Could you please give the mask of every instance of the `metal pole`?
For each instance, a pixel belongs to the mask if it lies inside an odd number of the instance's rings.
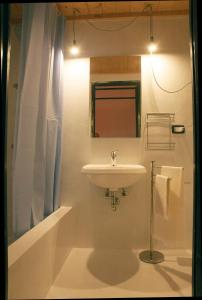
[[[140,253],[139,256],[140,260],[144,261],[143,262],[155,264],[164,261],[164,257],[162,253],[153,249],[153,228],[154,210],[154,197],[153,193],[154,181],[154,165],[155,161],[151,161],[151,178],[150,185],[151,183],[150,192],[151,190],[150,198],[151,202],[150,200],[150,243],[149,250],[145,250]]]
[[[151,161],[151,188],[150,186],[151,192],[151,200],[150,207],[151,205],[150,210],[150,256],[152,260],[153,246],[153,211],[154,207],[153,198],[153,185],[154,181],[153,183],[154,172],[153,167],[154,169],[154,161]]]

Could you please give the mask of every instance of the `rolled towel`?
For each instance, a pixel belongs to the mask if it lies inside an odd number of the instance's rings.
[[[168,219],[168,202],[169,184],[169,178],[168,176],[160,175],[156,175],[155,184],[155,205],[155,212],[160,215],[166,219]]]

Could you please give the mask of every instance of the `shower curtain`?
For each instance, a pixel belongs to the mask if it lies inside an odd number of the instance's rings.
[[[62,48],[64,28],[64,17],[57,16],[57,12],[53,3],[27,3],[23,5],[23,12],[21,46],[20,65],[15,123],[14,153],[13,168],[13,232],[15,240],[28,230],[34,226],[59,207],[59,191],[61,156],[61,134],[62,112],[62,71],[63,59]]]

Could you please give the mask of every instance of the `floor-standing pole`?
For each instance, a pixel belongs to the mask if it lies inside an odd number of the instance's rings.
[[[151,196],[150,211],[150,258],[152,261],[153,245],[153,213],[154,209],[153,196],[153,191],[154,175],[154,171],[153,173],[154,165],[154,161],[151,161],[151,184],[150,188],[151,192]]]
[[[150,245],[149,250],[142,251],[139,256],[139,257],[143,262],[155,264],[164,261],[164,257],[162,253],[158,251],[154,251],[153,248],[153,227],[154,209],[154,195],[153,191],[154,185],[154,175],[155,177],[154,170],[154,161],[151,161],[151,184],[150,188],[151,190],[150,201],[151,199],[150,206]]]

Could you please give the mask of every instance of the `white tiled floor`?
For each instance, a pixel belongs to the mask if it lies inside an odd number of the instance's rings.
[[[191,296],[191,274],[192,264],[191,257],[186,251],[162,251],[165,256],[165,261],[154,265],[143,262],[139,260],[139,251],[135,250],[115,250],[83,248],[74,248],[68,257],[49,292],[46,297],[59,299],[66,298],[102,298],[135,297],[176,297]]]

